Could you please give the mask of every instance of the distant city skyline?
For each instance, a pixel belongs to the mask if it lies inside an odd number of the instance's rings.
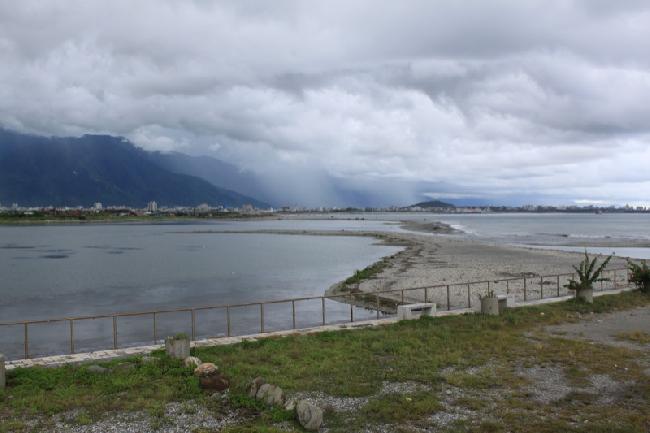
[[[0,128],[43,135],[78,136],[89,133],[123,136],[144,149],[208,155],[236,166],[289,203],[309,207],[342,203],[405,204],[432,198],[470,204],[625,205],[650,206],[650,56],[650,3],[640,1],[543,0],[474,2],[461,0],[380,2],[364,1],[182,2],[171,0],[116,1],[106,2],[78,0],[44,2],[27,0],[0,4]]]

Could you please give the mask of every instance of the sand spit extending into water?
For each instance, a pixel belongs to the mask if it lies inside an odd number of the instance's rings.
[[[577,253],[546,250],[488,243],[457,236],[448,236],[459,232],[442,223],[418,223],[410,221],[401,226],[409,230],[428,233],[396,232],[305,230],[198,231],[192,233],[260,233],[292,235],[343,236],[360,236],[375,237],[385,245],[405,246],[404,250],[384,259],[385,265],[378,274],[352,287],[339,283],[328,289],[327,296],[350,293],[371,293],[391,290],[395,293],[381,295],[387,299],[400,299],[402,288],[407,290],[406,297],[414,302],[424,300],[424,291],[407,291],[412,288],[463,283],[474,281],[492,281],[513,278],[526,277],[538,282],[527,285],[528,299],[541,296],[540,289],[546,292],[546,296],[557,289],[557,282],[554,278],[544,282],[543,288],[536,277],[574,272],[572,266],[578,264],[584,255]],[[467,290],[459,286],[452,289],[450,302],[454,308],[467,303]],[[446,304],[446,293],[429,293],[431,299],[441,304]],[[523,297],[523,283],[512,282],[510,286],[510,291],[517,291],[519,297]],[[627,262],[621,258],[613,258],[609,268],[623,268]],[[472,287],[472,296],[477,300],[482,287]],[[559,282],[564,285],[566,277]],[[499,289],[499,283],[492,286]]]

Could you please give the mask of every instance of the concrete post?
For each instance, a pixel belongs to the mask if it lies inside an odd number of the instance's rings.
[[[481,313],[489,315],[499,315],[499,301],[497,297],[482,297],[481,300]]]
[[[6,385],[5,364],[5,358],[3,354],[0,354],[0,390],[4,389]]]
[[[183,360],[189,356],[190,356],[190,340],[188,336],[182,335],[172,337],[167,337],[165,340],[165,347],[167,355],[173,358],[179,359]]]

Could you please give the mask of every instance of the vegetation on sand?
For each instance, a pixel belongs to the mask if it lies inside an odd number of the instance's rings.
[[[608,281],[608,279],[601,277],[612,256],[608,256],[597,268],[598,260],[598,256],[590,260],[590,258],[585,250],[585,259],[577,266],[573,266],[577,274],[578,279],[570,279],[567,285],[564,286],[568,289],[576,291],[592,289],[595,282],[602,281]]]
[[[628,260],[628,267],[630,272],[630,276],[629,278],[630,282],[634,283],[639,290],[645,293],[650,293],[650,269],[646,261],[644,260],[639,264],[633,262]]]

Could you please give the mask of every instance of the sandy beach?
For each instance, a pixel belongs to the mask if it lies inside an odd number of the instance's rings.
[[[443,223],[403,221],[401,226],[410,232],[282,230],[227,231],[230,233],[267,233],[289,235],[354,236],[374,237],[383,244],[405,247],[402,251],[385,258],[379,263],[380,271],[362,281],[350,284],[341,281],[325,291],[328,296],[342,295],[341,300],[359,305],[375,306],[377,296],[363,296],[380,292],[381,301],[399,301],[420,302],[425,300],[436,303],[442,308],[476,307],[479,303],[479,296],[487,291],[489,280],[491,289],[500,294],[514,294],[518,300],[543,298],[568,294],[564,286],[574,271],[572,266],[578,264],[584,257],[582,253],[567,252],[506,245],[470,239],[459,235],[458,231]],[[625,278],[626,259],[615,257],[610,261],[608,269],[620,269],[607,275],[611,280],[602,283],[603,288],[611,287]],[[216,231],[206,230],[197,233],[217,233]],[[450,285],[448,297],[446,285]]]

